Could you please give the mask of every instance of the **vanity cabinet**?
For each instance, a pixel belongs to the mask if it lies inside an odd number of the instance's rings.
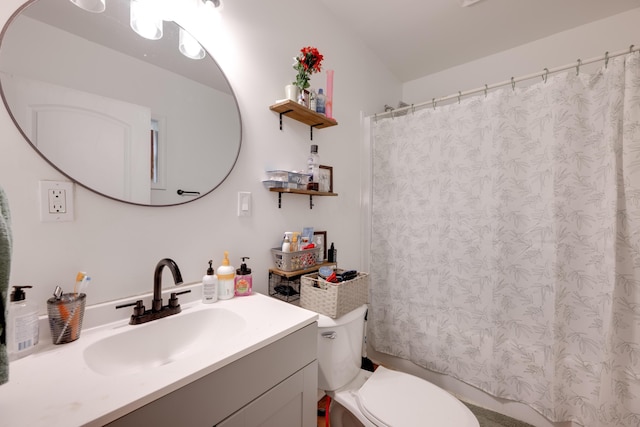
[[[262,426],[296,426],[313,427],[317,425],[317,322],[300,329],[213,372],[120,418],[107,425],[117,427],[137,427],[142,425],[243,427]]]

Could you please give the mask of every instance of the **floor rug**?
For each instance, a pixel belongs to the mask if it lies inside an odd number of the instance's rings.
[[[526,423],[496,412],[483,408],[464,402],[463,403],[471,410],[478,420],[481,427],[535,427],[530,424]]]

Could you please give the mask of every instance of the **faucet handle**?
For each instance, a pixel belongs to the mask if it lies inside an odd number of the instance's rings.
[[[184,290],[186,291],[176,292],[172,292],[170,295],[169,303],[169,307],[170,307],[174,308],[179,306],[177,295],[181,295],[184,294],[189,293],[192,291],[190,290]]]
[[[119,305],[118,305],[114,308],[118,309],[133,306],[135,306],[133,310],[133,315],[135,316],[139,316],[144,314],[145,312],[145,307],[143,304],[143,300],[137,300],[137,301],[130,303]]]

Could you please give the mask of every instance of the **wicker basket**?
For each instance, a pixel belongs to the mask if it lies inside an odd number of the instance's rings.
[[[369,277],[367,273],[359,273],[356,278],[348,281],[336,283],[330,283],[319,277],[317,273],[301,276],[300,305],[302,307],[333,318],[339,317],[368,302]]]
[[[322,249],[321,247],[292,252],[284,252],[276,248],[271,249],[273,258],[276,268],[282,271],[288,272],[307,269],[316,265]]]

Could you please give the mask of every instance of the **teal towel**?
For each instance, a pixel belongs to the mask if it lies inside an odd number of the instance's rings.
[[[7,198],[4,190],[0,186],[0,385],[8,382],[9,372],[9,365],[6,344],[6,322],[8,307],[8,293],[10,273],[12,246],[11,220]]]

